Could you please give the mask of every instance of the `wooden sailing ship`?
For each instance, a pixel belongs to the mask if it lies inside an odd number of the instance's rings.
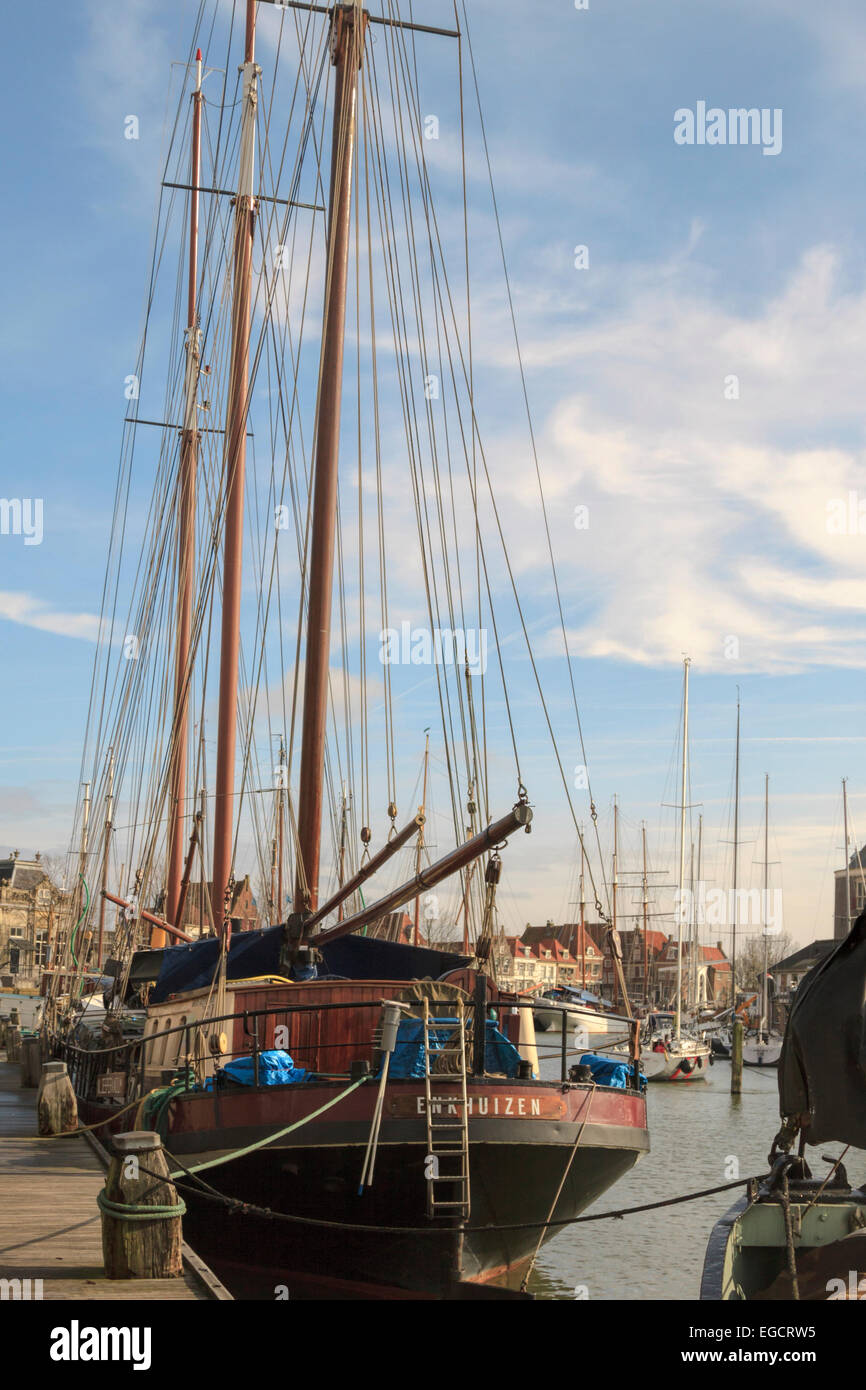
[[[649,1147],[635,1023],[626,1018],[632,1058],[618,1087],[573,1077],[566,1053],[540,1076],[530,1004],[498,988],[491,965],[502,851],[533,819],[522,780],[505,815],[491,813],[485,724],[467,659],[440,673],[446,744],[452,700],[463,727],[445,758],[454,804],[456,847],[432,860],[422,810],[398,829],[388,671],[384,679],[386,773],[374,768],[364,713],[354,780],[352,743],[336,736],[333,640],[347,640],[341,449],[355,453],[358,510],[368,491],[361,445],[373,451],[375,507],[383,506],[379,365],[368,380],[344,370],[348,308],[356,347],[382,357],[381,328],[360,329],[362,303],[373,314],[373,273],[385,273],[395,338],[391,348],[404,408],[418,387],[405,377],[407,315],[420,316],[421,284],[392,265],[398,242],[427,251],[438,318],[416,337],[422,355],[436,341],[461,425],[466,509],[444,527],[442,503],[456,488],[446,473],[418,481],[413,451],[424,452],[407,409],[403,495],[414,502],[432,626],[438,585],[452,582],[466,534],[480,594],[490,594],[479,522],[479,491],[487,470],[478,435],[471,358],[461,352],[423,152],[415,42],[435,36],[463,42],[465,9],[450,30],[352,5],[281,4],[297,38],[298,151],[293,164],[275,138],[277,104],[256,60],[257,4],[247,0],[239,95],[214,104],[213,170],[203,172],[204,56],[192,60],[189,177],[163,181],[188,199],[185,353],[169,393],[144,577],[132,600],[154,633],[123,667],[109,636],[97,656],[99,704],[89,742],[94,784],[112,773],[102,839],[78,816],[76,854],[81,898],[49,977],[49,1023],[57,1052],[68,1061],[85,1123],[159,1129],[183,1191],[191,1240],[226,1277],[335,1297],[444,1298],[490,1288],[523,1290],[540,1246],[626,1172]],[[255,779],[255,683],[266,663],[265,638],[244,657],[244,532],[251,403],[258,392],[284,431],[293,506],[280,483],[266,489],[266,515],[296,515],[298,623],[295,647],[278,661],[284,715],[273,822],[267,825]],[[324,307],[314,383],[313,443],[295,443],[310,349],[291,334],[292,292],[284,292],[259,221],[281,214],[278,248],[284,263],[303,207],[313,215],[326,186],[323,256]],[[239,932],[231,919],[238,834],[244,808],[269,859],[268,926]],[[421,940],[418,901],[454,881],[465,951]],[[113,971],[101,1036],[84,1039],[72,1008],[86,978]],[[118,785],[125,767],[133,838],[125,860],[128,885],[113,893]],[[205,667],[219,658],[216,776],[207,786]],[[285,577],[268,570],[261,547],[255,594],[257,641]],[[371,854],[370,775],[387,788],[390,829],[381,849]],[[324,110],[332,110],[329,181],[314,175],[304,204],[303,155],[325,145]],[[366,934],[378,921],[415,902],[412,944]],[[406,852],[414,862],[404,881],[367,903],[362,886]],[[380,577],[408,543],[377,514]],[[190,941],[187,911],[195,882],[213,931]],[[363,786],[360,851],[351,851],[348,786]],[[258,191],[280,155],[288,162],[288,198]],[[119,908],[109,967],[105,962],[106,903]],[[231,246],[221,291],[213,251],[221,235]],[[238,174],[228,223],[225,167],[236,150]],[[411,224],[410,173],[416,178],[424,224]],[[103,890],[89,907],[85,896],[98,868]],[[322,842],[330,822],[336,851],[329,866]],[[335,577],[340,587],[341,631],[334,634]],[[350,380],[357,439],[342,396]],[[206,198],[206,255],[201,255],[200,211]],[[364,629],[365,595],[359,595],[352,619]],[[292,903],[282,890],[287,861],[292,865]],[[394,145],[401,155],[393,183],[387,169]],[[433,562],[431,533],[439,524],[443,543]],[[142,751],[158,724],[158,752]],[[426,369],[422,399],[433,399]]]

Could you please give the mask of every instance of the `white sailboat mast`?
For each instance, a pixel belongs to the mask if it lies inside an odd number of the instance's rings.
[[[845,917],[845,935],[849,935],[851,928],[850,850],[848,824],[847,787],[847,778],[842,778],[843,802],[844,832],[845,874],[845,892],[846,896]]]
[[[690,658],[686,657],[684,661],[682,753],[681,799],[679,873],[679,887],[677,933],[678,931],[676,1010],[675,1036],[678,1041],[681,1035],[682,1007],[682,963],[685,869],[686,805],[688,762],[688,685]]]
[[[768,794],[769,776],[765,773],[765,815],[764,838],[764,865],[762,907],[762,931],[764,942],[764,961],[762,978],[761,1015],[760,1028],[762,1035],[767,1026],[767,981],[768,959],[767,917],[768,907]]]

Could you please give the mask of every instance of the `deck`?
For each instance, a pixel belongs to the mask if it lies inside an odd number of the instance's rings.
[[[31,1279],[31,1298],[39,1296],[32,1281],[42,1280],[41,1296],[44,1300],[207,1301],[232,1297],[196,1254],[184,1245],[184,1274],[181,1278],[156,1280],[109,1280],[104,1276],[100,1217],[95,1198],[103,1183],[104,1170],[97,1145],[85,1137],[66,1139],[36,1138],[36,1090],[20,1088],[20,1067],[0,1054],[0,1299],[16,1296],[3,1281]]]

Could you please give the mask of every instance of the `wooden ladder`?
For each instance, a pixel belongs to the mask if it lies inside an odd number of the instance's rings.
[[[445,1023],[431,1016],[429,1002],[425,998],[423,1007],[425,1092],[428,1148],[425,1169],[428,1217],[454,1217],[466,1221],[470,1214],[470,1189],[465,1017],[464,1002],[458,1002],[456,1027],[451,1022]],[[446,1047],[431,1047],[431,1029],[445,1026],[454,1034]],[[433,1071],[435,1063],[449,1058],[456,1060],[455,1070]]]

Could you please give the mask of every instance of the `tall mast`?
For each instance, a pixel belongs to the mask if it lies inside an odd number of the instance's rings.
[[[732,943],[731,982],[731,1007],[736,1009],[736,963],[738,900],[738,840],[740,761],[740,701],[738,687],[735,756],[734,822],[733,865]]]
[[[690,658],[686,657],[684,661],[682,750],[680,841],[679,893],[677,970],[676,1014],[675,1035],[678,1041],[681,1034],[682,1000],[682,946],[683,910],[685,879],[685,849],[688,739],[688,682]]]
[[[768,794],[769,776],[765,773],[765,815],[764,838],[764,863],[762,909],[762,932],[764,943],[764,962],[762,979],[760,1032],[764,1032],[767,1022],[767,982],[768,960],[767,916],[768,908]]]
[[[694,840],[690,839],[690,861],[689,874],[690,896],[689,937],[688,976],[687,980],[686,1003],[687,1011],[694,1006],[694,971],[696,927],[695,914],[695,851]]]
[[[847,789],[847,778],[842,778],[843,802],[844,832],[845,874],[845,892],[846,896],[845,919],[845,936],[849,935],[851,928],[851,899],[850,876],[850,858],[848,824]]]
[[[109,862],[113,821],[113,792],[115,759],[113,748],[109,748],[108,759],[108,786],[105,805],[104,837],[101,894],[100,898],[96,960],[97,970],[101,970],[103,954],[104,927],[106,904],[105,891],[108,885]]]
[[[612,864],[612,925],[615,933],[617,930],[618,868],[617,864],[618,854],[618,807],[616,795],[614,795],[613,859]],[[613,977],[614,981],[614,1003],[618,1003],[619,993],[619,983],[614,959],[612,963],[614,967]]]
[[[214,815],[214,835],[211,901],[214,924],[228,946],[230,931],[226,897],[232,866],[235,757],[241,597],[246,434],[249,388],[249,353],[253,238],[256,207],[253,185],[255,169],[255,136],[258,68],[254,60],[256,0],[247,0],[244,64],[242,70],[243,108],[241,122],[238,194],[235,203],[234,270],[231,360],[224,453],[225,528],[217,758]]]
[[[342,796],[340,842],[339,849],[338,886],[341,889],[345,881],[345,865],[348,834],[348,787],[344,782]],[[342,921],[344,914],[344,904],[341,900],[338,909],[338,921]]]
[[[700,937],[698,913],[701,897],[700,888],[701,880],[702,840],[702,814],[698,816],[698,838],[696,862],[696,876],[693,880],[692,891],[694,917],[693,956],[691,992],[692,1006],[697,1009],[699,1002],[699,982],[700,978],[699,965]]]
[[[201,334],[197,314],[197,281],[202,87],[202,54],[199,48],[196,54],[196,85],[193,94],[188,265],[188,291],[186,341],[185,408],[180,454],[178,537],[177,558],[177,626],[173,736],[169,811],[166,921],[177,926],[184,853],[184,831],[189,720],[189,665],[192,629],[195,546],[195,502],[198,447],[197,408]],[[157,930],[152,935],[152,945],[165,945],[165,933]]]
[[[580,936],[582,967],[582,988],[586,990],[586,934],[585,911],[585,856],[583,838],[583,831],[581,826],[581,835],[580,839],[581,849],[580,894]]]
[[[648,1006],[649,1000],[648,977],[648,941],[647,937],[648,925],[648,891],[646,845],[646,826],[644,821],[642,825],[642,903],[643,925],[643,952],[644,1004]]]
[[[283,881],[284,841],[284,814],[285,770],[285,741],[281,733],[280,740],[279,764],[280,770],[279,777],[277,813],[277,921],[282,922],[285,907]]]
[[[419,809],[421,815],[426,816],[426,801],[429,754],[429,731],[425,735],[425,749],[423,775],[422,804]],[[422,822],[418,832],[416,851],[416,877],[421,873],[421,863],[424,841],[424,827]],[[414,913],[414,945],[419,945],[420,898],[416,894]]]
[[[298,805],[298,846],[294,904],[296,911],[317,908],[318,900],[332,598],[338,479],[343,359],[351,219],[352,178],[355,142],[358,71],[362,60],[367,14],[352,5],[337,5],[332,15],[331,54],[336,71],[330,188],[326,291],[315,430],[316,445],[313,484],[313,501],[300,778]]]

